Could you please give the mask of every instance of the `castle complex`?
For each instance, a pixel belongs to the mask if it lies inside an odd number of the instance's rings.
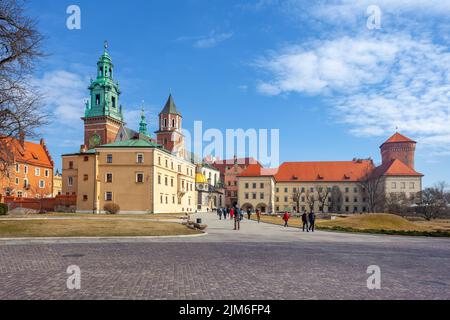
[[[382,164],[377,167],[371,159],[336,162],[288,162],[275,169],[263,168],[256,160],[249,158],[194,164],[194,155],[185,149],[185,140],[182,130],[183,118],[171,94],[160,113],[155,140],[148,132],[143,110],[138,130],[126,127],[123,116],[123,108],[120,102],[120,84],[114,80],[114,66],[106,47],[97,64],[97,76],[89,85],[90,95],[82,120],[84,124],[84,143],[76,153],[62,155],[62,195],[76,195],[76,211],[102,213],[108,204],[118,204],[123,213],[153,213],[211,211],[218,207],[229,207],[236,203],[243,209],[259,209],[263,212],[270,213],[285,211],[298,212],[302,211],[369,212],[370,196],[361,182],[367,176],[379,178],[383,194],[401,193],[413,199],[422,189],[422,175],[414,170],[414,157],[416,142],[397,132],[381,146]]]

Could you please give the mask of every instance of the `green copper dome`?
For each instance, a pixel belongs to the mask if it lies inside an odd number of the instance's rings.
[[[107,50],[108,47],[105,41],[104,52],[100,57],[97,63],[97,78],[91,81],[89,88],[91,99],[86,103],[85,118],[108,116],[123,122],[122,106],[119,103],[119,98],[121,93],[118,82],[114,82],[114,66],[112,62],[112,59]]]

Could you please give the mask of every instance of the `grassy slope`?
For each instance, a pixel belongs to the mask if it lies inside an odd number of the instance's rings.
[[[186,235],[199,234],[199,232],[190,229],[178,223],[169,223],[146,221],[127,221],[121,220],[113,221],[109,220],[101,221],[74,219],[72,220],[30,220],[12,221],[4,220],[0,221],[0,237],[6,238],[23,237],[86,237],[109,236],[155,236]]]
[[[388,234],[411,235],[438,236],[450,236],[450,225],[449,221],[419,222],[411,222],[399,216],[388,214],[373,214],[369,215],[357,215],[346,218],[338,218],[335,220],[317,220],[316,225],[318,229],[339,231],[377,233]],[[274,216],[261,216],[263,222],[283,225],[284,221],[280,217]],[[291,218],[289,221],[289,226],[294,227],[301,227],[301,222],[300,218]]]

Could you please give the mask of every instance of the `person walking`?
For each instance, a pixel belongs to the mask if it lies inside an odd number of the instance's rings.
[[[241,215],[237,206],[235,206],[234,209],[235,214],[234,215],[234,230],[240,230],[240,227]]]
[[[250,206],[249,208],[248,206],[247,211],[248,220],[251,220],[251,214],[252,214]]]
[[[217,209],[218,217],[219,215],[219,220],[222,220],[222,209],[220,207]]]
[[[308,217],[306,213],[306,211],[304,211],[302,215],[303,231],[304,232],[305,232],[305,228],[306,226],[306,231],[309,232]]]
[[[283,219],[285,222],[284,227],[288,227],[288,223],[290,216],[288,212],[284,212],[286,213],[283,215]]]
[[[313,232],[314,232],[315,228],[315,215],[314,211],[311,211],[310,215],[309,213],[309,223],[310,225],[309,230]]]
[[[233,206],[230,210],[230,219],[233,219],[235,215],[235,211]]]
[[[259,209],[256,209],[256,215],[258,223],[260,223],[261,213]]]

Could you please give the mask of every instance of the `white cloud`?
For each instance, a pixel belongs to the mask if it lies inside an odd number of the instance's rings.
[[[85,102],[88,98],[87,93],[87,85],[90,81],[86,78],[84,78],[78,74],[62,70],[47,71],[41,78],[33,79],[33,85],[43,94],[46,107],[50,112],[52,112],[55,118],[60,124],[72,127],[77,127],[80,121],[80,117],[83,115]]]
[[[303,46],[292,46],[257,61],[257,67],[269,73],[270,79],[259,82],[258,88],[263,94],[274,95],[296,92],[324,96],[329,103],[334,119],[350,126],[351,132],[358,135],[377,136],[390,134],[397,127],[403,132],[419,139],[422,145],[445,153],[450,151],[450,53],[447,48],[433,43],[427,40],[418,40],[404,34],[343,37],[331,40],[313,42]]]
[[[218,44],[231,38],[234,35],[231,33],[221,33],[217,34],[213,32],[208,36],[202,37],[194,42],[194,47],[199,48],[209,48],[217,46]]]
[[[205,36],[197,36],[193,37],[189,36],[185,36],[177,38],[176,41],[191,42],[192,42],[192,44],[195,48],[199,48],[201,49],[214,47],[225,41],[229,39],[233,36],[233,33],[216,33],[215,31],[211,31],[209,35]]]

